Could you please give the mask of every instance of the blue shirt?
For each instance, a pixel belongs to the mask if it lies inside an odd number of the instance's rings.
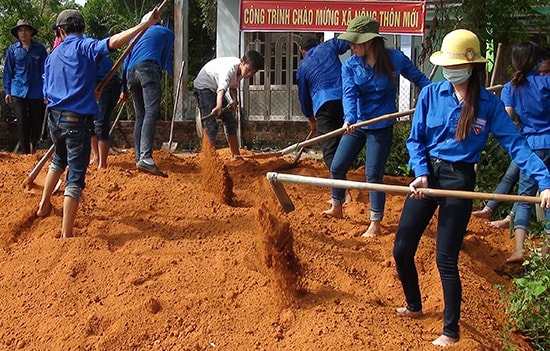
[[[518,116],[520,127],[530,146],[533,150],[544,149],[550,149],[550,76],[541,76],[535,71],[531,71],[526,78],[526,82],[520,86],[514,88],[510,82],[505,84],[501,93],[501,99],[506,107],[512,107]]]
[[[396,99],[399,76],[402,75],[418,87],[422,88],[430,83],[429,79],[420,71],[416,68],[411,60],[404,55],[404,53],[398,50],[386,49],[395,71],[395,81],[392,82],[385,74],[377,76],[374,69],[364,61],[364,58],[354,55],[345,61],[342,66],[344,119],[351,124],[375,118],[385,114],[397,112]],[[388,127],[394,124],[396,120],[390,120],[363,127],[367,129],[379,129]]]
[[[138,63],[148,60],[154,60],[162,70],[166,69],[169,74],[172,74],[172,51],[175,37],[173,32],[168,28],[158,24],[149,27],[132,49],[130,53],[123,63],[123,79],[125,79],[127,71]]]
[[[6,94],[21,98],[36,99],[43,99],[43,95],[42,91],[43,85],[44,62],[47,56],[47,52],[44,46],[32,40],[28,50],[23,47],[22,43],[19,41],[8,47],[4,68],[3,83]]]
[[[101,82],[107,75],[113,67],[113,63],[111,59],[107,56],[103,56],[99,62],[97,68],[97,79],[96,77],[97,82]],[[111,77],[110,80],[117,78],[118,78],[118,73],[115,71]]]
[[[529,177],[538,181],[541,190],[550,188],[550,175],[546,166],[529,147],[524,136],[520,134],[505,110],[501,100],[483,87],[480,94],[478,115],[468,136],[463,141],[456,141],[455,136],[462,106],[455,95],[451,83],[446,80],[429,85],[420,92],[412,122],[410,135],[406,143],[410,157],[409,164],[416,176],[429,175],[428,160],[432,157],[451,162],[477,163],[484,148],[491,132],[521,170],[526,172]]]
[[[302,112],[307,117],[313,117],[324,103],[329,101],[342,99],[342,94],[341,63],[339,57],[350,49],[349,43],[344,40],[334,38],[309,49],[305,58],[301,61],[296,74],[298,84],[299,96]]]
[[[82,37],[71,33],[48,57],[45,62],[44,95],[48,100],[48,108],[72,112],[84,115],[98,115],[98,107],[94,94],[97,77],[97,64],[101,58],[110,53],[108,46],[109,37],[101,40]]]

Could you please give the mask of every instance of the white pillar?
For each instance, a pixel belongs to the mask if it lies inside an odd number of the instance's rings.
[[[398,106],[398,111],[402,111],[410,109],[411,93],[411,85],[410,81],[400,75],[399,87]],[[412,60],[412,35],[401,35],[401,41],[400,50],[408,57]]]

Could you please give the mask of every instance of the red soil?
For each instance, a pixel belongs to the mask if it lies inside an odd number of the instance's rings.
[[[382,237],[364,239],[360,236],[368,226],[368,192],[351,190],[355,201],[344,208],[345,219],[324,218],[319,214],[328,207],[329,189],[302,185],[284,185],[297,210],[284,215],[266,180],[265,172],[274,171],[327,178],[328,173],[321,161],[305,159],[291,169],[292,158],[249,159],[230,161],[227,148],[216,153],[178,158],[159,151],[153,155],[160,168],[170,174],[167,179],[136,172],[132,153],[110,156],[108,170],[88,169],[87,186],[77,217],[74,239],[59,239],[63,195],[53,195],[53,214],[42,219],[35,216],[45,171],[41,172],[30,192],[21,187],[25,175],[34,167],[40,155],[23,156],[0,152],[0,202],[4,213],[0,233],[0,350],[52,350],[439,350],[429,343],[442,332],[442,292],[434,257],[434,221],[421,240],[417,260],[426,316],[418,320],[403,319],[393,311],[405,302],[392,257],[393,240],[404,196],[388,195]],[[520,337],[505,333],[507,321],[497,285],[511,286],[508,277],[497,274],[514,246],[506,231],[494,230],[472,217],[461,253],[460,267],[464,286],[460,342],[447,350],[503,350],[504,339],[510,337],[521,350],[531,350]],[[349,179],[362,181],[364,170],[350,171]],[[386,183],[407,185],[408,179],[386,178]]]

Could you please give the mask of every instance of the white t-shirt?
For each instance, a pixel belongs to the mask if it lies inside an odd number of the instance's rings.
[[[195,89],[206,89],[217,92],[221,90],[228,92],[229,88],[237,88],[239,81],[237,77],[237,74],[241,60],[237,57],[222,57],[211,60],[203,66],[193,83]]]

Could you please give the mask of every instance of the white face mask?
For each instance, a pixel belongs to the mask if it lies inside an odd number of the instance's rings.
[[[443,67],[442,68],[442,72],[445,79],[449,81],[453,84],[460,84],[464,82],[470,77],[471,73],[468,67],[459,69],[450,69]]]

